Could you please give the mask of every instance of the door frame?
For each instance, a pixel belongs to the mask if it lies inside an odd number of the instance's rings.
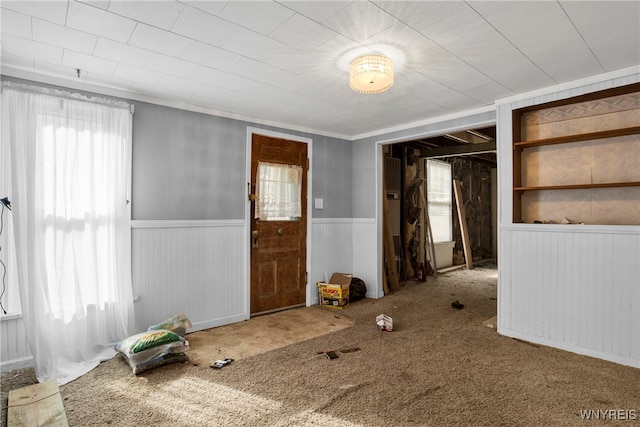
[[[244,260],[246,276],[245,279],[245,308],[244,312],[248,320],[251,314],[251,203],[248,198],[248,192],[247,183],[251,183],[252,136],[255,134],[275,138],[290,140],[307,144],[307,156],[309,160],[309,168],[307,172],[307,209],[306,262],[307,281],[306,286],[306,298],[305,305],[310,306],[313,300],[312,296],[315,288],[308,282],[312,276],[311,267],[312,245],[312,174],[312,144],[313,140],[311,138],[275,131],[255,127],[247,126],[246,137],[246,142],[245,185],[244,189],[245,195],[245,227],[244,234],[245,238],[244,251]]]

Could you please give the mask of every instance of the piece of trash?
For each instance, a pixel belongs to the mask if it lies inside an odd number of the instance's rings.
[[[387,332],[393,331],[393,321],[391,317],[384,314],[381,314],[376,317],[376,322],[379,327],[380,327],[381,331],[389,331]]]
[[[457,301],[452,302],[451,305],[454,308],[458,309],[462,309],[464,308],[464,304],[463,304],[456,300]]]
[[[216,360],[210,367],[214,368],[219,369],[229,364],[235,360],[230,358],[226,358],[222,360]]]
[[[358,347],[354,347],[352,348],[340,349],[339,351],[342,353],[349,353],[358,351],[362,350]]]
[[[327,351],[324,352],[324,353],[327,357],[327,358],[331,360],[339,357],[335,351],[331,350]]]

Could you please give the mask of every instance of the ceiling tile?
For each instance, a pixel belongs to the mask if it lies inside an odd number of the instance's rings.
[[[282,5],[287,7],[308,18],[320,23],[324,23],[330,18],[351,4],[353,1],[280,1]]]
[[[61,25],[64,25],[66,20],[67,6],[67,1],[56,0],[42,1],[26,1],[22,0],[10,1],[3,0],[0,4],[3,9],[8,9],[38,18]]]
[[[275,40],[300,50],[305,51],[312,50],[337,36],[335,32],[322,25],[300,15],[295,15],[272,32],[269,36]]]
[[[69,3],[69,10],[66,24],[68,28],[73,28],[88,33],[94,34],[109,39],[122,42],[128,41],[137,22],[89,5],[75,2]]]
[[[240,27],[215,16],[194,8],[188,7],[185,9],[171,29],[175,33],[203,42],[216,46],[221,46],[224,42],[233,37]]]
[[[205,43],[193,42],[181,56],[180,59],[213,68],[224,70],[228,68],[232,62],[239,58],[240,55]]]
[[[233,62],[226,64],[220,69],[233,74],[254,80],[262,80],[272,83],[276,86],[280,86],[281,83],[290,81],[293,76],[290,72],[243,56],[238,56]]]
[[[89,54],[93,51],[97,38],[95,35],[90,34],[80,31],[68,28],[35,18],[32,22],[33,30],[33,40],[44,43]]]
[[[125,64],[118,64],[112,75],[114,78],[121,79],[135,83],[143,83],[151,85],[156,85],[157,83],[163,75],[163,73],[150,71],[150,70],[137,67]]]
[[[95,7],[105,10],[107,10],[110,2],[110,0],[74,0],[80,3],[82,3]]]
[[[560,82],[567,80],[567,72],[573,73],[577,69],[583,70],[583,76],[597,74],[605,71],[557,2],[521,2],[517,3],[477,2],[471,2],[470,5],[519,50],[539,67],[555,81]],[[518,19],[522,15],[527,16],[527,20]],[[565,59],[571,57],[571,62]]]
[[[77,71],[73,68],[39,61],[35,61],[34,66],[34,72],[42,75],[51,76],[72,81],[75,83],[82,83],[84,80],[84,75],[81,74],[80,78],[77,77]]]
[[[582,37],[587,43],[600,62],[607,71],[630,66],[637,65],[640,61],[640,1],[574,2],[568,2],[562,1],[561,5]]]
[[[269,59],[272,55],[282,53],[282,54],[290,52],[290,48],[286,45],[257,33],[239,27],[238,32],[231,38],[224,43],[222,47],[226,49],[254,59],[261,60]]]
[[[195,0],[182,0],[181,2],[191,7],[196,8],[213,15],[218,15],[224,8],[227,5],[228,1],[219,0],[217,1]]]
[[[0,9],[1,18],[0,23],[2,30],[2,34],[8,34],[27,39],[31,39],[32,32],[31,25],[31,17],[26,15],[22,14],[6,9]]]
[[[106,75],[112,75],[117,63],[89,55],[66,49],[64,50],[62,66],[84,71]]]
[[[167,30],[173,25],[184,8],[185,7],[182,3],[173,1],[111,1],[108,8],[109,12],[119,15],[156,27]]]
[[[93,54],[98,57],[109,60],[134,66],[142,67],[152,54],[150,51],[123,43],[102,38],[99,38],[96,44]]]
[[[21,57],[30,58],[37,61],[46,62],[59,65],[62,63],[62,59],[63,49],[59,47],[48,45],[41,43],[8,35],[3,35],[2,40],[2,51],[9,54]]]
[[[179,57],[193,41],[184,37],[156,28],[143,24],[137,24],[128,44],[156,52],[175,57]]]
[[[126,91],[131,88],[131,83],[125,80],[118,78],[117,79],[111,76],[106,76],[101,74],[91,73],[85,73],[84,81],[89,84],[116,89],[119,90]]]
[[[293,11],[275,2],[257,1],[229,1],[225,6],[218,14],[219,17],[243,27],[257,32],[264,35],[269,34],[294,15]]]
[[[372,3],[360,1],[354,1],[338,13],[329,18],[324,22],[328,27],[341,34],[356,41],[361,42],[370,38],[376,34],[397,23],[397,19]]]

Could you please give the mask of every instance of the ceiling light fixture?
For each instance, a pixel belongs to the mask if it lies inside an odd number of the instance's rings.
[[[394,81],[393,70],[393,63],[388,57],[378,54],[367,54],[355,58],[350,64],[350,87],[354,90],[361,93],[372,94],[384,92],[392,86]]]

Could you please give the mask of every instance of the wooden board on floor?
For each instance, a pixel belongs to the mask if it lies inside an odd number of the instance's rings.
[[[69,426],[56,379],[10,391],[8,398],[8,408],[7,427],[30,426]]]
[[[473,265],[472,254],[467,225],[465,209],[462,193],[460,181],[456,179],[453,180],[454,188],[454,192],[460,225],[462,236],[465,259],[467,269],[472,269]]]

